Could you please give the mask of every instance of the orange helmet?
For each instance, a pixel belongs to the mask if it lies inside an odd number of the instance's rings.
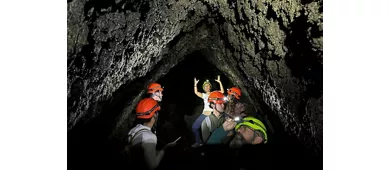
[[[148,88],[148,92],[146,93],[150,93],[150,94],[155,92],[159,90],[159,91],[163,91],[163,89],[160,84],[156,83],[152,83],[148,86],[147,90]]]
[[[138,103],[138,104],[136,108],[136,114],[137,118],[144,119],[148,119],[152,117],[155,113],[161,109],[159,105],[158,106],[158,102],[151,98],[146,98],[142,100]]]
[[[224,97],[224,96],[221,92],[217,91],[212,91],[214,92],[211,92],[208,98],[208,102],[210,103],[212,102],[218,104],[224,103],[225,102]]]
[[[233,88],[227,89],[228,94],[230,95],[234,95],[236,99],[240,99],[241,94],[241,90],[240,89],[236,87],[231,87]]]

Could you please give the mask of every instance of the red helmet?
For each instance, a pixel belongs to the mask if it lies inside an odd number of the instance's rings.
[[[147,90],[148,88],[148,92],[146,93],[150,93],[150,94],[155,92],[159,90],[159,91],[163,91],[163,89],[160,84],[156,83],[152,83],[148,86]]]
[[[214,92],[211,92],[208,98],[208,102],[210,103],[212,102],[218,104],[224,103],[225,102],[224,97],[224,96],[221,92],[217,91],[212,91]]]
[[[158,106],[158,102],[151,98],[146,98],[142,100],[138,103],[138,104],[136,108],[136,114],[137,118],[144,119],[148,119],[152,117],[155,113],[155,112],[160,110],[161,109],[159,105]]]
[[[236,87],[231,87],[233,88],[227,89],[228,94],[230,95],[234,95],[236,97],[234,98],[240,99],[241,94],[241,90],[240,89]]]

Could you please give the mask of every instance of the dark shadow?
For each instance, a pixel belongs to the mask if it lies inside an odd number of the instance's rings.
[[[68,169],[78,169],[81,167],[89,168],[94,167],[111,166],[107,162],[110,158],[111,149],[112,149],[107,140],[115,125],[116,119],[122,112],[126,104],[126,102],[140,92],[143,87],[142,82],[145,80],[139,79],[132,83],[124,85],[117,90],[109,100],[104,102],[92,103],[88,115],[99,113],[96,117],[84,124],[83,121],[79,122],[76,126],[69,131],[67,136],[68,140]]]
[[[92,103],[87,115],[99,115],[86,123],[80,122],[71,130],[68,133],[68,169],[90,168],[115,167],[121,146],[116,146],[122,144],[121,139],[113,138],[109,139],[110,134],[112,133],[117,122],[118,117],[122,114],[123,110],[135,96],[139,94],[145,88],[144,83],[156,71],[157,67],[143,77],[123,85],[115,92],[111,98],[106,101],[97,103]],[[157,81],[164,86],[164,94],[159,122],[157,135],[159,140],[158,147],[161,147],[167,143],[174,140],[179,136],[183,136],[181,140],[183,146],[178,146],[172,149],[173,153],[175,149],[188,147],[188,144],[192,142],[192,133],[186,128],[186,124],[184,120],[184,115],[193,115],[196,107],[203,105],[203,101],[194,94],[193,89],[193,78],[196,76],[202,82],[199,82],[199,90],[201,90],[201,85],[205,79],[210,79],[214,90],[220,86],[214,80],[219,74],[226,89],[229,84],[224,74],[207,62],[204,57],[200,53],[196,52],[187,57],[170,71],[167,75]],[[124,122],[130,126],[129,122]]]
[[[89,169],[94,167],[98,168],[107,167],[113,167],[115,161],[113,155],[118,153],[122,146],[120,146],[122,137],[115,138],[109,138],[113,131],[117,123],[118,119],[122,114],[124,108],[130,104],[129,101],[132,101],[145,87],[145,83],[152,75],[150,74],[155,73],[157,68],[155,68],[145,76],[134,80],[121,86],[108,100],[96,103],[91,103],[87,115],[91,115],[96,114],[97,116],[93,118],[86,117],[77,124],[67,133],[68,149],[67,155],[68,161],[68,169],[78,169],[82,167]],[[126,126],[129,122],[125,122]],[[127,134],[123,134],[124,137]]]
[[[225,90],[232,85],[224,75],[224,73],[219,70],[213,65],[209,63],[201,52],[196,51],[186,56],[184,60],[183,60],[170,70],[168,74],[157,81],[164,86],[164,93],[160,118],[159,131],[158,138],[162,145],[176,139],[177,137],[182,136],[181,141],[187,145],[182,147],[189,147],[194,142],[193,135],[190,128],[192,124],[202,111],[203,107],[203,100],[194,94],[194,77],[199,78],[198,88],[199,92],[204,92],[202,88],[203,82],[207,79],[212,83],[212,90],[220,90],[219,84],[215,80],[219,74]],[[181,148],[180,146],[175,148]]]
[[[223,75],[225,74],[207,61],[202,53],[197,51],[185,57],[185,59],[169,71],[167,75],[157,81],[164,86],[164,94],[158,129],[158,148],[162,148],[167,143],[173,141],[180,136],[182,137],[175,147],[169,149],[166,154],[158,169],[235,169],[237,170],[241,168],[250,169],[268,168],[273,169],[283,169],[287,164],[289,168],[312,169],[322,169],[322,158],[314,155],[314,152],[300,143],[296,137],[288,135],[284,130],[284,127],[278,116],[269,109],[266,105],[262,105],[258,117],[262,120],[268,119],[271,123],[275,132],[269,135],[269,143],[265,145],[247,146],[239,151],[231,149],[224,145],[205,146],[195,149],[190,147],[194,140],[194,136],[191,130],[191,126],[203,108],[203,101],[195,95],[193,89],[194,81],[194,77],[200,80],[198,84],[198,89],[202,92],[201,85],[205,79],[209,79],[213,84],[213,90],[219,90],[219,86],[214,80],[219,74],[225,89],[234,85]],[[259,161],[265,161],[260,165],[255,163]],[[269,115],[265,118],[264,119],[264,115]]]
[[[322,56],[322,52],[314,51],[310,41],[309,41],[307,29],[311,26],[311,34],[314,38],[322,36],[322,32],[318,30],[318,27],[311,24],[307,22],[308,18],[302,13],[291,25],[291,34],[286,37],[286,43],[288,48],[291,53],[287,56],[285,58],[287,66],[291,69],[292,75],[296,77],[303,78],[304,82],[307,87],[306,93],[307,97],[313,97],[317,98],[322,95],[323,83],[323,73]]]

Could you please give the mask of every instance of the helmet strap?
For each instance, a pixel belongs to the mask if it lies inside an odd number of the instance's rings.
[[[220,111],[216,108],[218,107],[214,108],[222,115],[224,113]]]

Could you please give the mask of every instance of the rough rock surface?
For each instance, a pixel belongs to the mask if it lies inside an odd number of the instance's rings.
[[[132,101],[138,101],[146,84],[159,79],[187,55],[195,50],[199,50],[235,84],[244,89],[244,95],[248,95],[257,107],[263,102],[279,117],[286,131],[295,136],[307,146],[322,152],[322,32],[323,28],[322,1],[304,0],[244,0],[240,1],[230,0],[169,0],[165,1],[139,0],[107,0],[103,1],[91,0],[68,0],[68,32],[67,36],[68,64],[68,132],[78,124],[85,124],[104,111],[104,106],[115,102],[117,93],[123,93],[123,88],[142,87],[132,91],[128,98]],[[125,105],[112,123],[117,128],[124,122],[135,105]],[[140,82],[136,86],[133,82]]]

